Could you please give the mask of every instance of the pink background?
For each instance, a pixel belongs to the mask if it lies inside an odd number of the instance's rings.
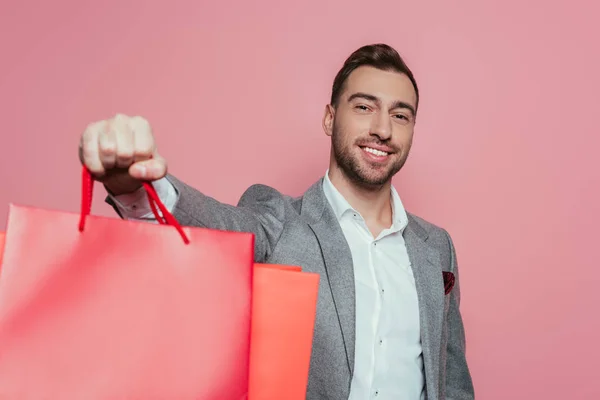
[[[397,47],[414,70],[423,95],[412,155],[395,182],[409,210],[449,229],[458,247],[469,358],[479,399],[600,399],[599,289],[600,203],[599,130],[599,6],[591,1],[407,1],[283,1],[143,2],[40,1],[3,2],[0,11],[0,119],[2,126],[0,153],[0,207],[6,211],[9,202],[77,212],[79,199],[78,137],[88,123],[119,112],[144,115],[153,123],[161,151],[169,160],[172,173],[221,200],[233,204],[246,187],[259,181],[294,195],[302,193],[327,167],[329,142],[319,125],[334,75],[349,52],[364,44],[383,41]],[[97,214],[112,215],[98,191],[94,210]],[[1,213],[0,226],[6,223],[6,212]]]

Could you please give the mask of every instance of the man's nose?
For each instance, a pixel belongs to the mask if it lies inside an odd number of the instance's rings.
[[[390,116],[385,113],[375,113],[372,118],[371,125],[370,134],[377,136],[382,140],[387,140],[391,137],[391,133],[392,129]]]

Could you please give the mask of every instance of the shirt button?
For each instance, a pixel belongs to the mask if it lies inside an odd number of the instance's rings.
[[[381,338],[379,341],[380,346],[381,345],[383,344],[383,340]]]

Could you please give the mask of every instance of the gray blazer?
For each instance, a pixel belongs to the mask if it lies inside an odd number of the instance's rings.
[[[182,225],[205,227],[215,229],[251,232],[255,234],[255,262],[301,266],[306,271],[317,273],[321,276],[307,396],[308,400],[348,400],[354,364],[355,334],[355,292],[353,266],[350,250],[340,226],[322,190],[322,178],[301,197],[296,199],[283,195],[274,189],[263,185],[252,185],[242,196],[237,206],[226,205],[199,192],[172,176],[168,176],[180,195],[173,214]],[[431,400],[474,400],[474,389],[465,356],[465,337],[459,308],[460,294],[455,248],[447,232],[409,213],[409,223],[404,235],[416,282],[420,307],[421,332],[426,386],[426,399]],[[451,271],[456,278],[454,288],[446,296],[442,271]]]

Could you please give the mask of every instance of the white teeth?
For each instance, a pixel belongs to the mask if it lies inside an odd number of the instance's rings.
[[[375,155],[380,156],[387,156],[388,154],[389,153],[385,152],[375,149],[369,147],[365,147],[364,150]]]

